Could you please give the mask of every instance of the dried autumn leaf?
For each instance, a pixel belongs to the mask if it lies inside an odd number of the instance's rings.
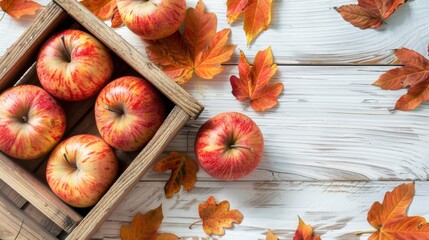
[[[196,161],[181,153],[173,151],[163,158],[157,162],[157,163],[154,167],[154,172],[164,172],[168,170],[172,171],[169,179],[165,186],[165,194],[167,198],[171,198],[174,194],[180,191],[182,185],[187,191],[191,191],[193,188],[197,179],[196,173],[199,171],[199,167]]]
[[[122,26],[123,24],[123,22],[118,9],[117,6],[114,9],[113,14],[111,18],[111,27],[113,28],[117,28]]]
[[[279,240],[279,239],[274,233],[273,234],[271,230],[268,230],[266,237],[266,240]]]
[[[423,102],[429,100],[429,60],[424,58],[422,55],[412,50],[404,48],[395,51],[395,54],[399,61],[405,66],[389,70],[378,78],[379,79],[373,84],[387,90],[394,90],[409,87],[408,93],[399,98],[394,109],[405,110],[410,110],[414,109]]]
[[[345,5],[335,9],[340,13],[343,18],[354,26],[361,29],[374,28],[378,28],[382,26],[385,20],[389,18],[392,13],[399,7],[408,0],[358,0],[358,4]]]
[[[121,225],[120,234],[122,240],[155,240],[153,239],[160,240],[176,240],[180,239],[174,234],[166,233],[158,234],[157,232],[163,220],[162,205],[157,208],[149,211],[143,215],[139,211],[135,216],[132,221],[130,226]]]
[[[203,52],[206,47],[208,42],[213,38],[216,33],[217,27],[217,17],[215,13],[205,13],[205,6],[204,2],[200,1],[197,4],[195,9],[191,8],[188,9],[184,22],[185,22],[185,27],[183,37],[184,42],[185,42],[191,58],[195,59],[199,53]]]
[[[113,17],[115,6],[116,8],[116,0],[84,0],[80,2],[83,5],[96,16],[101,20],[107,20]]]
[[[228,23],[230,24],[234,22],[242,11],[244,16],[243,27],[246,34],[247,43],[248,45],[259,35],[262,30],[267,30],[271,21],[271,16],[272,0],[227,0],[227,15]]]
[[[259,35],[261,31],[267,30],[271,21],[271,12],[272,0],[250,0],[249,4],[244,10],[244,24],[243,28],[246,34],[247,43],[248,45]]]
[[[375,233],[368,238],[369,240],[388,239],[408,239],[429,240],[429,225],[424,217],[415,216],[413,217],[408,217],[404,218],[399,221],[394,223],[390,223],[381,228]]]
[[[169,233],[160,233],[162,234],[158,234],[155,239],[156,240],[178,240],[181,239],[177,236],[173,234]]]
[[[225,200],[217,204],[214,196],[210,196],[205,202],[199,205],[199,214],[201,219],[203,223],[203,231],[208,235],[216,234],[215,235],[221,236],[225,235],[224,228],[231,228],[233,223],[240,224],[243,219],[243,215],[237,210],[229,210],[230,208],[229,202]],[[189,227],[191,228],[193,224]]]
[[[190,56],[189,51],[179,32],[177,32],[167,37],[154,41],[149,42],[150,46],[146,47],[146,51],[151,61],[157,65],[172,79],[180,84],[186,83],[192,76],[194,71],[192,67],[193,66],[193,62]]]
[[[429,239],[429,225],[423,217],[418,216],[408,217],[406,212],[413,199],[415,192],[414,183],[402,184],[394,188],[394,191],[386,193],[382,203],[376,202],[374,203],[368,213],[368,221],[376,230],[369,238],[370,240],[381,239],[418,239],[420,240]],[[358,232],[357,234],[368,233],[366,232]]]
[[[239,77],[235,76],[236,75],[231,76],[230,80],[232,88],[232,93],[236,98],[237,100],[242,101],[250,100],[250,106],[256,111],[265,111],[266,109],[274,107],[279,102],[277,101],[278,95],[283,91],[283,84],[279,83],[269,84],[269,80],[273,77],[277,70],[277,65],[273,63],[273,57],[271,47],[269,47],[263,51],[260,51],[256,54],[253,66],[250,66],[243,52],[240,53],[240,59],[238,67],[239,69]]]
[[[227,0],[227,18],[228,24],[232,24],[234,22],[247,6],[250,0]]]
[[[16,19],[18,19],[25,15],[34,15],[38,9],[42,8],[43,6],[33,1],[27,0],[4,0],[0,1],[0,8],[6,13],[12,17]]]
[[[121,226],[120,233],[121,239],[124,240],[145,239],[150,240],[155,237],[163,219],[162,206],[161,204],[158,208],[149,211],[144,215],[138,212],[133,219],[129,227],[124,225]]]
[[[211,79],[216,75],[223,71],[222,64],[230,59],[235,50],[236,45],[227,44],[231,30],[229,29],[224,29],[217,33],[217,18],[215,14],[206,12],[204,3],[200,0],[197,4],[195,8],[188,8],[185,20],[185,26],[183,36],[178,32],[168,37],[159,40],[147,41],[146,51],[149,58],[153,62],[164,71],[167,75],[180,84],[184,84],[192,77],[193,73],[202,78],[207,79]]]
[[[313,228],[309,225],[305,224],[303,220],[299,217],[299,224],[294,236],[293,240],[319,240],[321,239],[319,235],[314,235],[313,230]]]

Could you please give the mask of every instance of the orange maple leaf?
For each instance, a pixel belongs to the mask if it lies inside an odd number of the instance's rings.
[[[354,26],[361,29],[374,28],[378,28],[382,26],[385,20],[389,18],[391,14],[393,14],[395,10],[408,0],[358,0],[358,4],[353,4],[345,5],[335,9],[340,13],[343,18]]]
[[[232,24],[238,17],[243,11],[247,6],[250,0],[227,0],[227,18],[228,24]]]
[[[386,193],[382,203],[378,202],[374,203],[368,213],[368,221],[376,230],[369,238],[370,240],[381,239],[418,239],[420,240],[429,239],[429,225],[423,217],[417,216],[410,217],[406,215],[406,212],[413,199],[415,192],[414,183],[402,184],[394,188],[394,191]],[[357,234],[369,233],[367,232],[358,232]]]
[[[12,17],[16,19],[18,19],[25,15],[34,15],[38,9],[42,8],[43,6],[33,1],[27,0],[4,0],[0,1],[0,8],[6,13]]]
[[[154,172],[164,172],[168,170],[172,170],[170,178],[165,186],[165,194],[167,198],[171,198],[174,194],[180,191],[182,185],[187,191],[191,191],[193,188],[197,179],[196,173],[199,171],[199,167],[196,161],[181,153],[173,151],[163,158],[157,162],[157,163],[154,167]]]
[[[183,36],[178,32],[168,37],[159,40],[147,41],[146,51],[149,58],[169,76],[175,81],[181,84],[186,83],[192,76],[194,72],[198,76],[205,79],[211,79],[216,75],[223,71],[222,64],[230,59],[235,50],[236,45],[227,44],[231,30],[226,28],[216,33],[217,27],[217,16],[213,13],[207,13],[204,3],[200,0],[197,4],[195,8],[188,8],[185,20],[185,26]]]
[[[283,89],[283,84],[279,83],[269,84],[269,80],[273,77],[277,70],[277,65],[273,63],[273,57],[271,47],[269,47],[263,51],[260,51],[256,54],[253,66],[250,66],[243,52],[240,53],[240,60],[238,65],[239,71],[239,79],[236,75],[231,76],[230,80],[232,88],[232,93],[236,98],[237,100],[242,101],[250,100],[250,106],[256,111],[264,111],[269,108],[273,107],[278,103],[277,98]]]
[[[248,45],[259,35],[262,30],[267,30],[271,21],[271,14],[272,0],[227,0],[227,15],[228,23],[232,24],[243,11],[244,18],[243,24],[244,22],[243,28],[246,34],[247,43]]]
[[[123,24],[122,18],[121,17],[117,6],[116,6],[113,11],[113,14],[111,18],[111,27],[113,28],[117,28],[122,26]]]
[[[295,233],[293,240],[319,240],[321,239],[319,235],[314,235],[312,226],[310,225],[305,224],[305,223],[299,216],[299,222],[298,227]]]
[[[413,110],[423,102],[429,100],[429,60],[424,58],[422,55],[412,50],[404,48],[395,51],[395,54],[399,61],[405,65],[403,67],[392,69],[381,75],[374,85],[378,86],[384,89],[393,90],[410,87],[409,88],[408,92],[399,99],[396,104],[395,109],[404,110]]]
[[[279,238],[270,230],[269,229],[266,236],[266,240],[279,240]]]
[[[190,229],[193,225],[202,221],[203,223],[203,231],[208,235],[216,234],[214,235],[223,236],[225,233],[224,228],[231,228],[233,223],[240,224],[243,219],[243,215],[237,210],[230,210],[229,202],[225,200],[217,204],[214,196],[210,196],[205,202],[199,205],[199,213],[201,220],[191,224]]]
[[[116,0],[84,0],[80,2],[83,5],[96,16],[101,20],[107,20],[113,17],[115,6],[116,8]]]
[[[157,232],[163,220],[162,205],[161,205],[155,209],[149,211],[143,215],[139,211],[135,216],[132,221],[130,226],[121,225],[120,234],[122,240],[154,240],[152,239],[161,240],[173,240],[180,239],[176,235],[167,233],[158,234]]]

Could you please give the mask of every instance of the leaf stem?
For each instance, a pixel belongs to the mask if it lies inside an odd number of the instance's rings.
[[[203,220],[199,219],[201,220],[198,220],[193,223],[189,226],[189,229],[193,229],[191,228],[195,225],[203,222]]]
[[[202,88],[200,82],[200,80],[197,80],[198,88],[199,90],[199,94],[202,95]]]
[[[3,12],[2,17],[1,15],[0,21],[3,19],[6,13],[7,12]]]
[[[69,50],[68,51],[65,41],[65,37],[63,36],[65,35],[61,36],[61,40],[63,45],[63,48],[68,58],[68,61],[71,62],[71,56]]]
[[[371,229],[373,230],[359,231],[355,232],[355,235],[359,235],[366,234],[374,233],[378,231],[377,229]]]

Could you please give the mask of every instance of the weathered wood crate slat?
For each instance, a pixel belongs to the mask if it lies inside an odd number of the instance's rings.
[[[66,28],[79,28],[90,33],[103,42],[110,51],[114,59],[115,75],[112,79],[125,75],[133,75],[142,76],[155,86],[165,97],[170,110],[169,114],[155,135],[145,147],[139,151],[133,152],[126,152],[116,151],[120,161],[121,173],[116,181],[98,203],[90,209],[76,209],[69,206],[56,197],[47,185],[45,178],[45,170],[47,155],[33,161],[22,161],[13,159],[0,152],[0,216],[3,221],[8,219],[7,226],[18,239],[54,239],[58,238],[77,239],[89,239],[96,230],[150,168],[152,164],[189,119],[196,119],[203,110],[203,106],[184,90],[175,83],[133,47],[76,1],[60,0],[53,0],[38,16],[30,27],[6,53],[0,60],[0,92],[15,85],[28,84],[39,85],[35,68],[35,61],[40,46],[54,33]],[[95,124],[93,110],[94,98],[88,100],[76,102],[68,102],[60,101],[66,113],[67,119],[67,130],[64,138],[81,133],[98,134]],[[43,227],[37,219],[42,219],[34,215],[40,212],[63,230],[62,234],[56,236]]]
[[[0,218],[2,219],[2,223],[1,225],[5,228],[10,230],[11,232],[18,233],[21,239],[25,238],[26,239],[56,239],[55,237],[37,223],[30,217],[25,214],[23,210],[18,207],[9,199],[2,193],[0,193]],[[3,221],[6,219],[8,221]]]

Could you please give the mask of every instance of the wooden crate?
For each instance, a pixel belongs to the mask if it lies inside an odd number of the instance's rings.
[[[23,161],[10,158],[0,152],[0,219],[11,231],[16,233],[16,239],[55,239],[59,238],[74,239],[89,239],[103,222],[133,187],[144,175],[169,143],[188,120],[197,118],[203,109],[202,105],[169,78],[145,57],[125,41],[108,26],[99,20],[77,1],[69,0],[54,0],[40,13],[31,26],[7,52],[0,61],[0,92],[14,85],[25,84],[34,84],[39,85],[35,68],[35,62],[38,51],[43,42],[54,33],[66,28],[78,28],[87,31],[104,43],[110,50],[115,62],[115,72],[117,76],[133,74],[143,76],[163,93],[170,105],[170,111],[165,121],[152,139],[141,151],[133,152],[124,152],[116,151],[121,162],[122,172],[116,181],[102,198],[94,207],[87,209],[76,209],[67,205],[54,195],[46,183],[45,176],[45,165],[47,156],[33,161]],[[95,124],[93,112],[95,97],[88,100],[76,102],[61,102],[66,112],[68,123],[65,137],[81,133],[87,133],[98,134]]]

